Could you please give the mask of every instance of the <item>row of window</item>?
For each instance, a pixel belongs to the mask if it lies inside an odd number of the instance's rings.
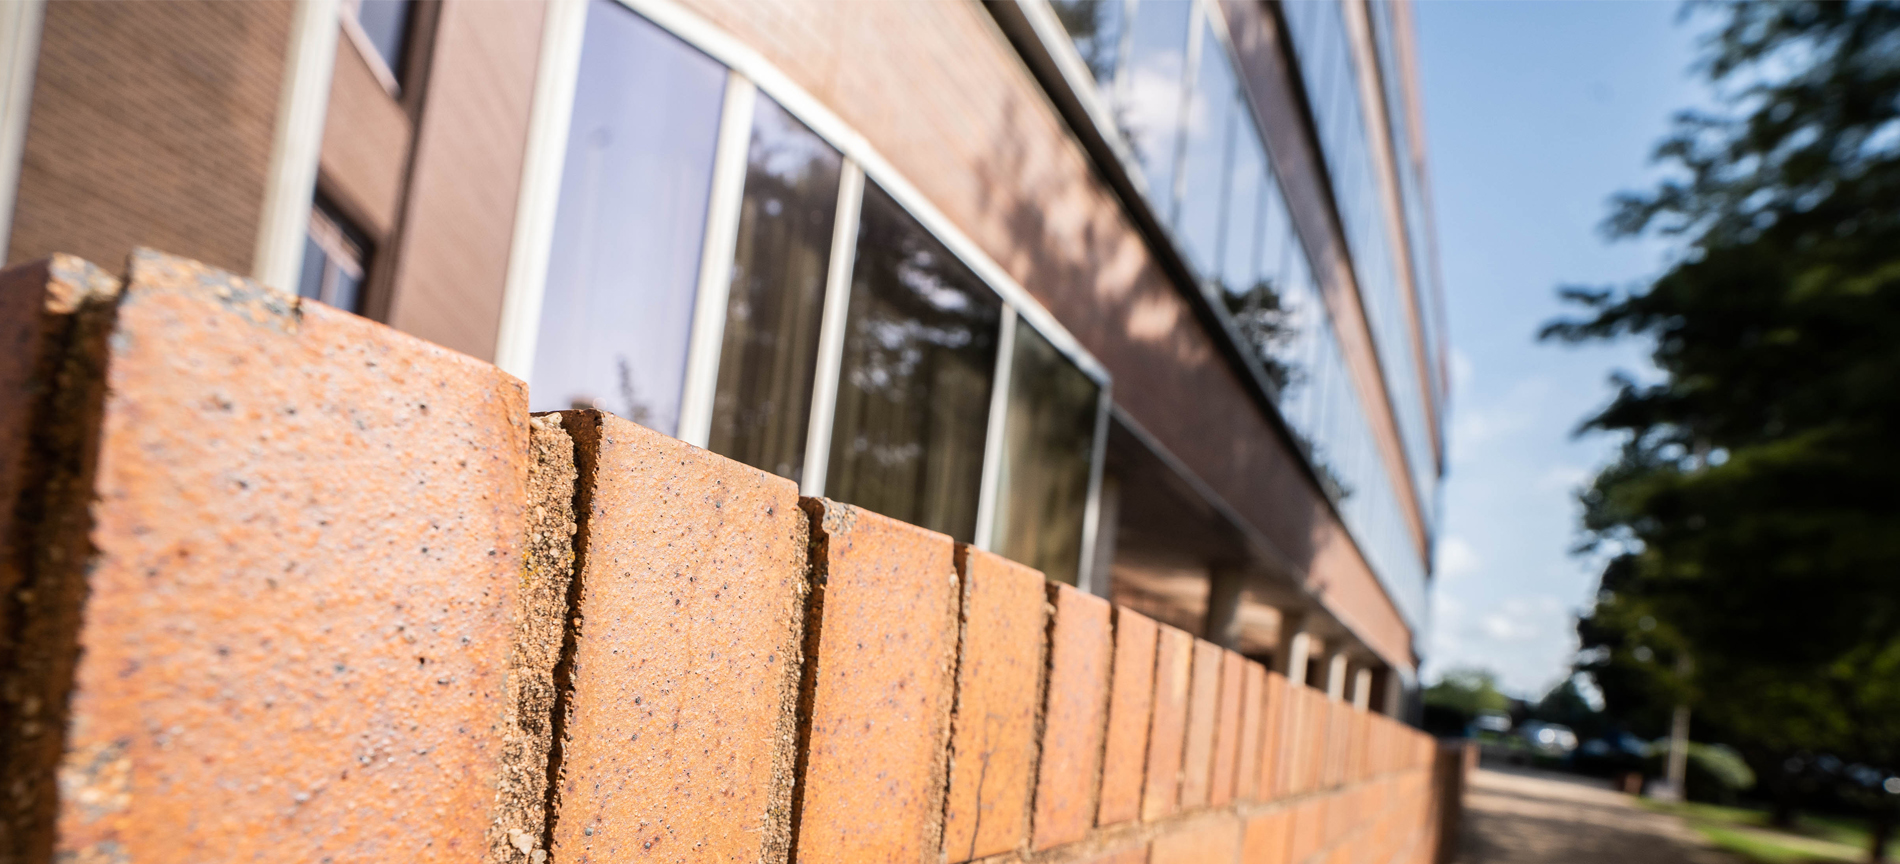
[[[1082,568],[1085,529],[1105,428],[1105,387],[1060,351],[878,183],[787,110],[713,59],[611,0],[593,0],[588,9],[529,385],[534,411],[598,406],[668,434],[701,437],[712,451],[800,482],[805,489],[986,546],[1073,584]],[[695,340],[710,331],[718,341],[704,420],[693,417]],[[708,327],[701,291],[724,290],[724,304]],[[737,215],[722,224],[717,210],[730,206]]]
[[[1171,0],[1055,0],[1051,3],[1132,153],[1150,205],[1170,229],[1190,267],[1217,289],[1237,330],[1277,386],[1278,408],[1298,437],[1348,528],[1404,615],[1415,624],[1423,621],[1425,567],[1340,349],[1331,319],[1314,283],[1312,269],[1289,214],[1256,120],[1242,93],[1218,14],[1201,4]],[[1419,398],[1417,378],[1392,392]]]
[[[1387,101],[1387,114],[1395,151],[1407,243],[1409,247],[1421,310],[1420,321],[1428,358],[1439,358],[1444,347],[1444,336],[1441,331],[1439,274],[1426,211],[1427,201],[1414,146],[1412,116],[1403,107],[1404,82],[1401,78],[1395,5],[1388,1],[1369,3],[1381,76]],[[1427,370],[1434,404],[1445,406],[1447,394],[1443,368]]]
[[[1400,260],[1392,246],[1388,214],[1374,160],[1375,142],[1368,131],[1359,75],[1362,67],[1353,57],[1343,2],[1289,2],[1281,3],[1304,80],[1362,298],[1418,495],[1420,508],[1429,526],[1436,523],[1435,505],[1438,470],[1426,413],[1416,344],[1406,312]],[[1433,317],[1425,306],[1431,291],[1416,291],[1420,324]],[[1418,211],[1403,213],[1413,231],[1422,230]],[[1396,113],[1377,107],[1388,120]]]

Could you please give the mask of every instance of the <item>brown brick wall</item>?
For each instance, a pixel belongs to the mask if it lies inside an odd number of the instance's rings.
[[[294,6],[282,0],[236,3],[209,0],[158,3],[47,3],[7,260],[12,264],[64,252],[118,267],[136,245],[160,246],[236,272],[250,272],[264,195]]]
[[[5,403],[42,406],[0,418],[8,434],[62,456],[56,469],[15,482],[7,536],[27,552],[5,609],[22,636],[0,659],[0,787],[6,794],[0,861],[105,860],[722,861],[960,860],[1135,863],[1429,862],[1457,797],[1433,742],[1416,731],[1285,681],[1250,661],[931,532],[823,499],[800,499],[789,483],[604,414],[526,415],[524,385],[485,363],[188,261],[141,252],[120,291],[76,261],[0,273],[0,303],[48,309],[51,336],[10,340],[11,363],[61,368],[40,400],[7,374]]]

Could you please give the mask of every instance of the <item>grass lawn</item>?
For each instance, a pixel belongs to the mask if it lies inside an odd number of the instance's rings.
[[[1865,827],[1859,820],[1801,815],[1793,831],[1770,827],[1767,811],[1690,802],[1677,804],[1644,798],[1637,802],[1646,809],[1680,816],[1717,846],[1753,862],[1764,864],[1802,864],[1806,862],[1863,861],[1869,837]]]

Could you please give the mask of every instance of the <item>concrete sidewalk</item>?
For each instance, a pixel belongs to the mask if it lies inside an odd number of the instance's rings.
[[[1678,818],[1642,810],[1630,797],[1612,790],[1606,782],[1517,768],[1485,767],[1472,776],[1466,799],[1466,815],[1459,864],[1737,864],[1738,859],[1714,849]]]

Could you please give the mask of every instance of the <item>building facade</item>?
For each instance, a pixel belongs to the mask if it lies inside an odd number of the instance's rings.
[[[1329,695],[1397,714],[1418,669],[1443,468],[1446,352],[1407,0],[967,0],[874,4],[803,0],[305,0],[236,4],[194,1],[159,4],[13,3],[0,21],[6,77],[0,156],[8,263],[64,252],[108,262],[146,245],[233,269],[497,364],[528,382],[535,411],[593,406],[798,482],[803,492],[854,503],[1001,554],[1262,660]]]

